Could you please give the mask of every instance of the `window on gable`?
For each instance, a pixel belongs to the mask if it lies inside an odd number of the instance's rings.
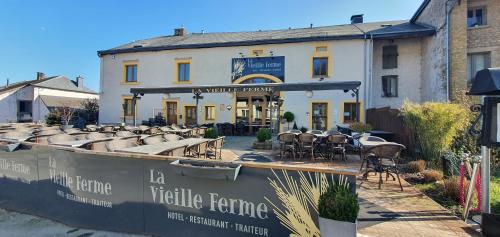
[[[479,26],[486,25],[486,8],[484,7],[480,7],[478,8],[474,8],[468,9],[467,14],[467,24],[469,28]]]
[[[126,73],[125,77],[125,81],[126,83],[137,82],[137,68],[138,68],[137,64],[132,64],[130,65],[125,65],[125,73]]]
[[[178,63],[178,81],[181,82],[186,82],[190,81],[190,63]]]
[[[398,66],[398,49],[397,45],[389,45],[383,47],[383,69],[390,69],[397,68]]]
[[[328,76],[328,57],[314,57],[313,60],[313,77],[324,76]]]
[[[382,76],[382,87],[383,97],[397,97],[398,95],[398,76],[396,75],[390,75],[386,76]]]

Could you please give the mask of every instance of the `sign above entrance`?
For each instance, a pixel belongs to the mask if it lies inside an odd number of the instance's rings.
[[[242,58],[232,58],[232,68],[231,81],[233,82],[238,79],[245,76],[253,74],[264,74],[273,76],[280,79],[283,83],[285,79],[284,74],[284,70],[285,56],[277,56],[273,57],[264,57]]]

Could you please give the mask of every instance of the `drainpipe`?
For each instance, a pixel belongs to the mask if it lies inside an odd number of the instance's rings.
[[[451,56],[450,52],[451,50],[451,37],[450,33],[451,31],[451,19],[450,15],[455,5],[449,5],[449,4],[451,0],[447,0],[445,4],[446,18],[446,44],[447,48],[446,53],[446,83],[447,87],[446,94],[446,101],[448,102],[450,101],[451,89],[451,82],[450,78],[451,74],[451,64],[450,66]]]

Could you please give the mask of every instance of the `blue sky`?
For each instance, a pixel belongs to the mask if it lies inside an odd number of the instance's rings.
[[[49,75],[65,75],[73,79],[79,75],[83,76],[87,87],[98,90],[99,84],[99,60],[96,51],[111,48],[135,40],[164,35],[170,35],[176,27],[184,27],[190,32],[202,32],[241,31],[308,27],[311,22],[316,26],[347,24],[352,14],[365,14],[365,22],[374,21],[409,19],[420,5],[422,0],[278,0],[260,0],[234,1],[217,0],[151,1],[87,0],[83,1],[43,0],[1,0],[0,7],[0,84],[4,86],[8,77],[11,82],[34,79],[37,71],[41,71]]]

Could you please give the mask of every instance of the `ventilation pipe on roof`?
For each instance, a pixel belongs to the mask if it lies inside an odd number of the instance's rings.
[[[352,15],[350,19],[351,20],[351,24],[354,24],[363,23],[363,14],[360,14],[356,15]]]
[[[174,30],[174,36],[184,36],[186,34],[186,30],[183,28],[177,28],[175,29]]]
[[[80,76],[78,76],[76,77],[77,87],[79,88],[83,88],[83,82],[84,78]]]
[[[43,80],[45,78],[45,74],[42,72],[37,72],[36,80]]]

